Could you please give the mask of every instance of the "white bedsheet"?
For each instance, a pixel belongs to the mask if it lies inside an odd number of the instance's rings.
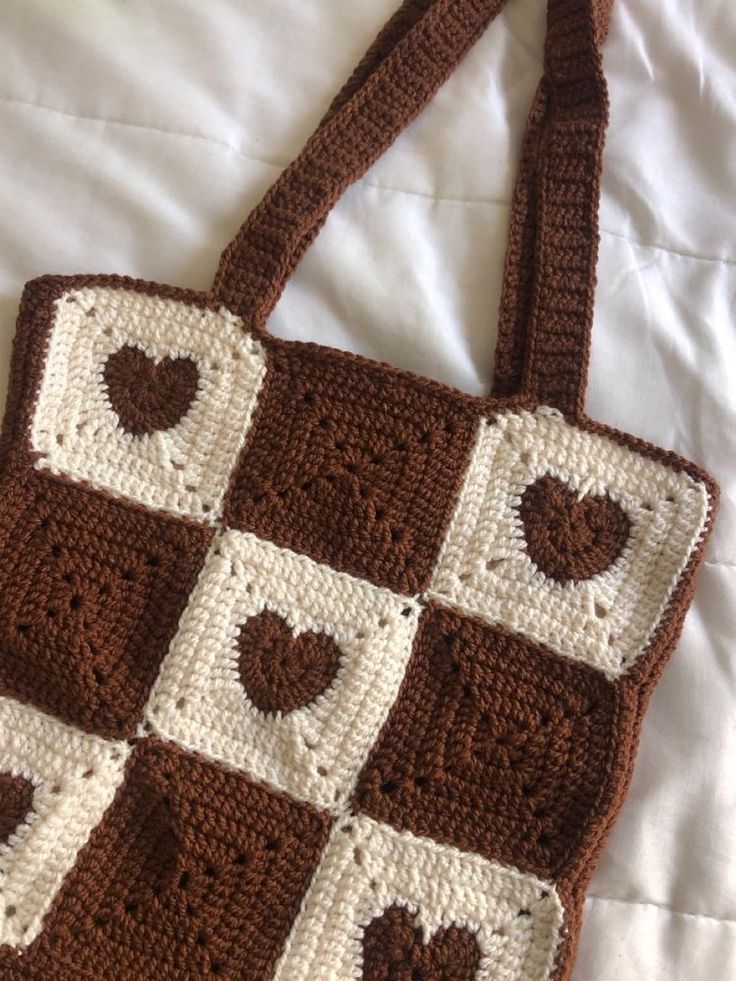
[[[721,511],[683,637],[650,707],[629,799],[592,882],[575,981],[727,981],[736,977],[736,601],[736,246],[734,242],[736,183],[736,21],[731,0],[617,0],[606,55],[612,110],[602,199],[600,277],[588,405],[591,415],[677,451],[713,471],[724,489]],[[299,148],[344,77],[399,0],[0,0],[0,370],[3,386],[22,282],[39,274],[113,271],[196,288],[208,287],[221,249],[251,206]],[[523,119],[538,77],[543,27],[542,0],[513,0],[426,112],[337,207],[271,319],[278,335],[317,340],[386,360],[479,394],[489,387],[509,200]]]

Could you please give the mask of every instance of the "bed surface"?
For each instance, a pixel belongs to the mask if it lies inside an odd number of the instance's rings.
[[[674,450],[709,469],[722,485],[722,506],[681,642],[652,700],[628,800],[591,885],[575,979],[581,981],[722,981],[736,977],[736,386],[736,64],[736,22],[729,1],[616,0],[605,60],[612,100],[603,186],[599,280],[588,406],[591,416]],[[201,289],[209,287],[219,252],[282,167],[293,157],[397,0],[213,0],[205,5],[188,0],[2,0],[0,20],[0,376],[4,396],[16,308],[24,281],[43,273],[116,272]],[[521,128],[540,72],[543,17],[541,0],[513,0],[424,114],[338,206],[293,279],[270,322],[275,333],[357,351],[479,394],[489,390],[509,203]]]

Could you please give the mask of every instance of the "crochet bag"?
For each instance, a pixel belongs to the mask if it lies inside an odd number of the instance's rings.
[[[200,293],[114,276],[41,277],[23,293],[3,435],[0,504],[0,974],[3,979],[338,979],[560,981],[571,974],[584,891],[628,784],[645,704],[679,633],[715,507],[716,485],[693,464],[586,418],[583,410],[595,277],[599,180],[607,105],[599,48],[606,30],[608,0],[550,0],[544,70],[525,136],[513,208],[493,395],[479,398],[335,349],[271,338],[264,326],[285,282],[336,201],[419,112],[501,6],[501,0],[408,0],[376,40],[296,161],[287,168],[224,252],[212,291]]]

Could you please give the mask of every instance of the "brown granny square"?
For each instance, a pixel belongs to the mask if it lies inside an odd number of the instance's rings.
[[[30,473],[4,479],[0,491],[0,693],[15,696],[88,731],[116,739],[134,735],[143,707],[204,559],[212,532],[193,523],[143,509],[63,480]]]
[[[356,787],[355,806],[372,818],[509,864],[544,877],[559,874],[572,858],[585,830],[605,806],[606,785],[617,750],[619,688],[589,667],[554,655],[521,637],[445,608],[430,607],[425,614],[402,690]]]
[[[244,776],[152,738],[139,745],[130,760],[126,782],[78,858],[45,922],[45,930],[24,954],[6,950],[0,957],[0,976],[9,979],[96,979],[176,981],[214,977],[258,981],[271,975],[329,832],[329,819],[310,807],[250,781]]]
[[[388,369],[355,360],[348,356],[304,346],[275,348],[251,435],[235,476],[225,511],[226,522],[340,570],[407,595],[415,593],[427,585],[465,467],[476,424],[475,415],[449,393],[429,384],[408,385]]]

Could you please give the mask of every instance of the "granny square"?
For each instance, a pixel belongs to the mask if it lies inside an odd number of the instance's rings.
[[[588,663],[614,679],[629,670],[645,650],[703,533],[711,506],[707,486],[683,470],[665,464],[601,434],[568,424],[557,410],[542,407],[535,412],[503,413],[480,422],[471,459],[433,577],[429,595],[519,632],[561,654]]]
[[[169,739],[254,774],[257,778],[326,809],[344,806],[358,772],[378,734],[399,689],[410,654],[421,608],[418,603],[326,567],[246,533],[231,531],[216,539],[150,698],[147,715],[154,730]]]
[[[618,730],[633,718],[626,693],[609,684],[602,673],[547,652],[523,637],[444,607],[430,607],[423,616],[415,649],[396,703],[358,781],[353,802],[355,808],[398,829],[440,840],[544,877],[560,876],[578,855],[588,830],[609,800],[609,769],[624,757],[628,743]]]
[[[51,978],[207,978],[218,975],[260,981],[272,972],[329,834],[329,820],[309,807],[253,783],[244,777],[151,738],[133,750],[124,786],[85,846],[47,917],[44,932],[22,962],[7,947],[0,955],[0,973],[4,979]],[[78,807],[75,818],[87,825],[102,815]],[[141,975],[139,956],[144,948],[149,959]]]
[[[363,978],[367,981],[419,978],[468,981],[548,981],[562,925],[562,907],[553,884],[407,832],[399,833],[362,815],[336,827],[275,974],[276,981],[321,981],[325,979]]]
[[[542,77],[524,134],[511,214],[492,391],[476,397],[353,354],[270,335],[267,322],[289,278],[341,194],[364,174],[431,98],[502,7],[498,0],[404,0],[322,118],[301,154],[285,169],[224,250],[211,289],[199,292],[112,275],[39,278],[27,284],[21,301],[0,450],[0,977],[5,981],[351,981],[570,981],[587,884],[627,791],[646,703],[680,633],[715,512],[718,487],[697,465],[587,418],[585,400],[596,278],[598,201],[608,101],[600,48],[608,27],[610,0],[550,0]]]
[[[101,819],[123,780],[125,762],[131,749],[126,742],[108,742],[98,737],[80,732],[30,707],[0,696],[0,943],[23,948],[31,943],[41,931],[44,918],[93,829]]]
[[[220,514],[225,490],[246,434],[265,372],[265,356],[261,345],[243,330],[242,321],[225,310],[215,311],[139,290],[89,285],[64,291],[55,302],[44,370],[31,429],[32,450],[38,454],[37,466],[147,505],[210,521]]]
[[[211,536],[210,529],[158,513],[32,470],[0,481],[0,692],[28,701],[70,723],[103,736],[125,738],[134,735],[147,697],[205,556]]]
[[[227,523],[357,577],[411,596],[428,584],[465,468],[477,425],[471,411],[436,385],[407,386],[388,369],[319,348],[305,346],[272,352],[268,375],[248,444],[237,471],[224,513]]]

